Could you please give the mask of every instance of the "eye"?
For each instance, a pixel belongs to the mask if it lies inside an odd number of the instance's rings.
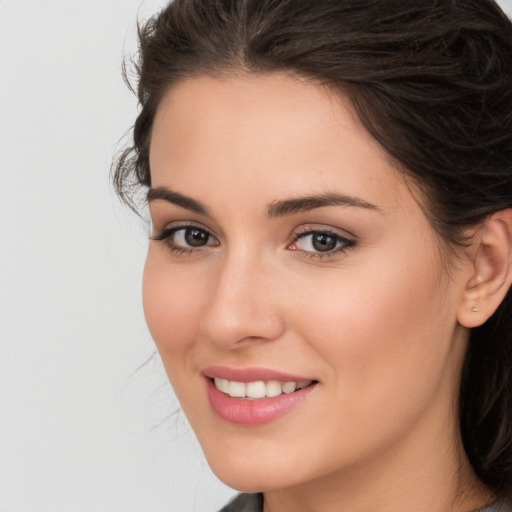
[[[195,226],[179,226],[177,227],[165,228],[160,233],[153,237],[153,240],[164,241],[171,251],[180,252],[192,252],[207,246],[214,246],[218,245],[218,241],[205,229]]]
[[[174,231],[173,236],[173,240],[174,244],[181,246],[196,247],[201,247],[207,245],[211,237],[209,233],[205,230],[191,227],[187,228],[181,228]]]
[[[355,241],[349,239],[334,232],[326,230],[310,230],[297,235],[295,239],[288,248],[292,250],[299,250],[312,256],[331,255],[349,249],[355,245]]]

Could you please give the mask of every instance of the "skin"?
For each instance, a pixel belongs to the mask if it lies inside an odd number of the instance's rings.
[[[180,233],[150,243],[144,275],[144,305],[147,321],[171,382],[214,472],[227,484],[244,492],[265,491],[265,510],[380,512],[401,510],[428,511],[468,511],[486,503],[490,496],[473,475],[461,445],[457,414],[457,394],[469,330],[457,321],[462,309],[470,311],[468,284],[475,274],[474,260],[460,256],[452,266],[405,177],[396,170],[386,152],[365,132],[347,99],[307,80],[281,74],[259,76],[241,75],[222,78],[198,77],[176,85],[161,100],[153,126],[150,151],[152,188],[164,187],[203,204],[208,215],[161,199],[149,201],[154,238],[165,229],[191,224],[211,234],[208,244],[191,250]],[[282,417],[262,426],[241,426],[228,423],[213,413],[207,398],[201,369],[217,365],[240,368],[256,366],[307,376],[320,382],[304,401]],[[280,200],[332,193],[348,195],[374,207],[332,205],[275,217],[268,215],[268,207]],[[333,233],[351,241],[322,256],[304,233],[311,229]]]

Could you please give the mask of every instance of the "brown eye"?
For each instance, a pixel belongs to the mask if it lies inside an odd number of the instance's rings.
[[[165,242],[169,249],[176,251],[192,251],[196,249],[200,249],[207,246],[215,246],[219,244],[216,238],[209,233],[211,232],[196,226],[181,226],[183,227],[169,228],[165,229],[159,234],[153,237],[153,240],[161,241]]]
[[[184,231],[183,236],[184,240],[188,246],[193,247],[201,247],[207,245],[210,237],[209,233],[201,229],[193,228],[187,228],[179,231]],[[178,234],[178,232],[175,233],[175,239]]]
[[[298,235],[292,246],[294,250],[299,250],[311,256],[332,255],[347,250],[355,245],[355,241],[346,238],[334,232],[317,230],[312,230]]]
[[[311,244],[314,249],[319,252],[325,252],[330,251],[336,248],[338,241],[337,237],[327,233],[316,233],[311,235]]]

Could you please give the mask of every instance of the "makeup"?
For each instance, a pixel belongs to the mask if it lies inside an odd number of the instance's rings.
[[[296,376],[261,368],[236,369],[224,367],[217,367],[204,370],[207,395],[212,409],[220,418],[231,423],[243,425],[260,425],[276,420],[293,409],[308,397],[309,393],[317,387],[318,382],[312,379]]]

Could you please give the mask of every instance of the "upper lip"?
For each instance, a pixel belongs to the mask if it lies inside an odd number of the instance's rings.
[[[243,382],[268,381],[273,380],[283,382],[302,382],[316,380],[305,376],[300,376],[284,372],[266,368],[258,367],[253,367],[239,368],[220,366],[213,366],[202,369],[202,374],[210,378],[222,378],[230,381]]]

